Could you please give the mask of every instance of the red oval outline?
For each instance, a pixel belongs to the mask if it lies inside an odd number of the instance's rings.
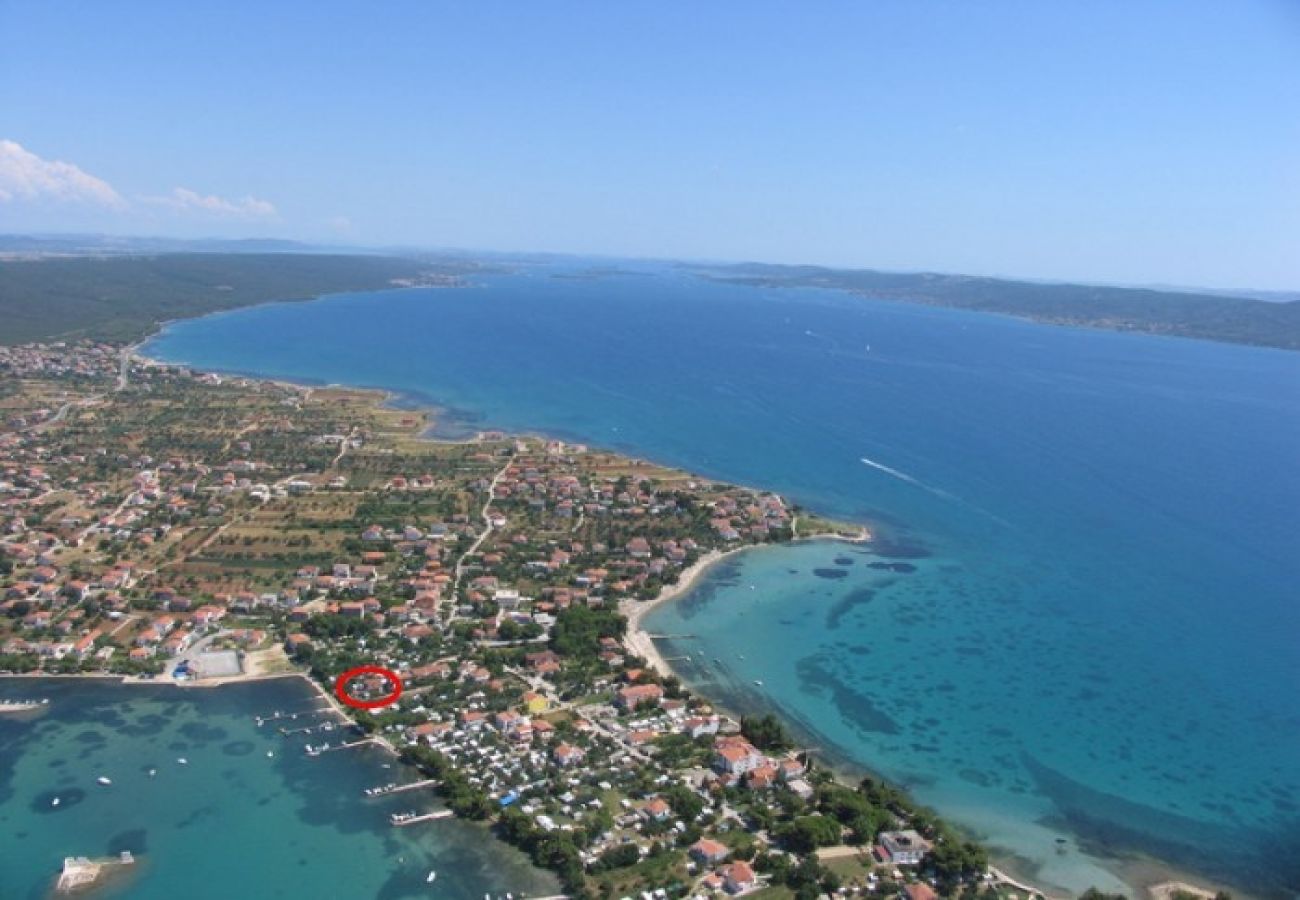
[[[336,679],[335,694],[345,704],[353,708],[371,709],[392,704],[401,696],[403,689],[402,678],[391,670],[376,665],[364,665],[345,671]],[[358,675],[373,674],[380,675],[395,686],[391,693],[376,700],[365,701],[354,698],[348,692],[345,685]]]

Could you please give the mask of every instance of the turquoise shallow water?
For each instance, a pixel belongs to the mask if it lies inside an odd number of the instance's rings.
[[[486,838],[481,828],[450,819],[396,830],[386,820],[391,812],[436,806],[434,796],[422,791],[373,801],[361,798],[364,787],[411,778],[381,751],[363,747],[309,758],[302,751],[303,739],[282,737],[271,724],[258,729],[253,715],[318,707],[317,695],[298,678],[208,689],[126,685],[81,679],[0,679],[0,698],[48,697],[48,708],[37,714],[0,715],[0,895],[8,900],[47,897],[65,855],[105,856],[126,849],[138,855],[139,863],[95,896],[171,900],[177,897],[228,900],[233,897],[410,898],[437,896],[478,900],[485,892],[555,894],[553,878],[532,868],[520,854]],[[424,881],[430,868],[439,873],[432,886]],[[112,779],[111,787],[96,784],[100,774]]]
[[[673,649],[723,663],[685,674],[738,702],[768,697],[841,756],[905,782],[924,800],[994,841],[1050,882],[1077,889],[1106,879],[1107,855],[1142,851],[1277,897],[1300,891],[1300,606],[1300,557],[1294,551],[1300,491],[1300,355],[1245,347],[1036,325],[1014,319],[878,302],[813,290],[778,291],[711,283],[661,266],[600,278],[555,277],[559,268],[538,267],[459,290],[412,290],[261,307],[173,325],[146,349],[160,358],[277,377],[383,386],[455,408],[452,425],[488,424],[576,437],[741,482],[772,487],[826,513],[872,522],[880,536],[869,556],[816,544],[753,554],[714,575],[697,594],[653,614],[656,629],[699,636]],[[1056,853],[1056,835],[1071,840],[1065,855]]]

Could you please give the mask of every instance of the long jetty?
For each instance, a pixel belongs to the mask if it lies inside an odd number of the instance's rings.
[[[331,712],[331,706],[313,707],[291,712],[277,710],[268,715],[253,717],[260,728],[264,723],[288,719],[293,720],[301,716],[317,715]]]
[[[426,779],[419,781],[397,785],[381,785],[363,791],[363,796],[372,797],[388,796],[394,794],[426,788],[436,784],[436,779]]]
[[[449,808],[400,819],[395,818],[391,820],[395,827],[403,827],[424,822],[449,818],[455,814]]]
[[[306,751],[310,756],[317,756],[323,753],[348,749],[367,744],[377,743],[376,738],[366,738],[337,745],[318,747],[312,748]]]

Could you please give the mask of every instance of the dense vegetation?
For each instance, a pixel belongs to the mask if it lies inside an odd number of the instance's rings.
[[[189,253],[138,257],[45,259],[0,263],[0,344],[84,338],[130,342],[148,335],[160,322],[275,300],[309,299],[324,293],[385,288],[394,278],[414,278],[431,268],[416,261],[391,257],[300,254],[213,254]]]
[[[866,270],[839,270],[808,266],[780,266],[750,264],[710,270],[710,277],[756,285],[840,288],[867,297],[1020,316],[1049,323],[1096,327],[1300,350],[1300,302],[1277,303],[1253,299],[1188,292],[1066,284],[1035,283],[983,277],[921,273],[890,273]]]

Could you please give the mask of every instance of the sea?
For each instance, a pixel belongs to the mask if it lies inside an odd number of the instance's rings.
[[[65,857],[107,858],[128,850],[137,862],[113,869],[91,896],[148,900],[258,898],[473,898],[557,894],[555,878],[532,867],[524,855],[488,837],[484,827],[448,818],[399,828],[389,824],[390,813],[438,809],[436,797],[427,788],[368,800],[366,787],[417,779],[383,750],[366,746],[307,756],[305,742],[325,743],[331,736],[283,735],[278,731],[330,720],[310,712],[324,706],[319,694],[297,677],[203,688],[66,677],[0,679],[0,699],[48,700],[32,712],[0,713],[0,896],[8,900],[44,900],[50,896]],[[298,715],[257,726],[255,716]]]
[[[806,509],[870,526],[870,545],[811,542],[744,553],[717,566],[682,600],[657,608],[646,620],[689,684],[737,711],[777,710],[828,764],[888,778],[992,846],[1001,864],[1054,890],[1129,889],[1163,865],[1264,898],[1300,895],[1300,353],[1175,338],[1045,325],[1008,317],[890,302],[828,290],[733,284],[672,264],[550,259],[475,278],[466,287],[395,290],[249,308],[169,325],[143,352],[196,367],[316,383],[385,387],[405,403],[440,407],[439,433],[452,437],[491,427],[576,440],[785,494]],[[281,863],[302,873],[292,853]]]

